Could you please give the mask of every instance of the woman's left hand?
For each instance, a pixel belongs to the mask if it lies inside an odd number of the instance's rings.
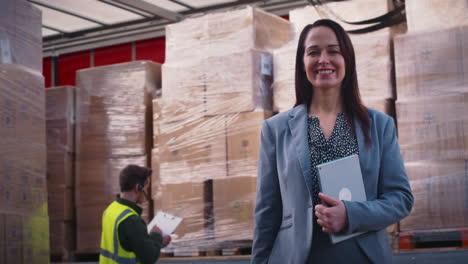
[[[327,206],[320,204],[315,206],[315,214],[318,218],[317,222],[322,228],[323,232],[330,233],[336,233],[342,231],[347,225],[347,213],[344,204],[341,200],[337,200],[333,198],[322,193],[319,193],[319,198],[329,206]]]

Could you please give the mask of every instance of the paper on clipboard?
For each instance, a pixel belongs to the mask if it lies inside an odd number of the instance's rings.
[[[181,223],[182,219],[183,218],[175,216],[159,211],[156,215],[148,225],[147,228],[149,234],[151,230],[156,224],[159,227],[163,233],[163,235],[169,235],[173,233],[180,223]]]

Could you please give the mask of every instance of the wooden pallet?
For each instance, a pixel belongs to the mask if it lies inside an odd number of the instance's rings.
[[[176,243],[170,247],[166,249],[165,248],[161,254],[161,258],[184,257],[198,257],[221,256],[242,256],[251,254],[252,244],[252,240],[232,241],[208,241],[194,241],[191,243],[178,244]]]
[[[91,252],[73,252],[71,255],[71,261],[78,262],[99,262],[99,253]]]
[[[432,230],[428,231],[400,232],[399,235],[399,250],[402,251],[430,250],[439,249],[468,249],[468,228],[460,228],[458,229]]]
[[[70,262],[71,260],[71,253],[69,252],[65,252],[67,253],[51,253],[50,256],[50,261],[53,262]]]

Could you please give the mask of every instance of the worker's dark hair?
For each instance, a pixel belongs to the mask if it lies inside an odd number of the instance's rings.
[[[302,104],[306,104],[308,110],[313,97],[313,87],[307,78],[304,65],[303,59],[305,51],[305,41],[308,34],[313,28],[320,27],[326,27],[332,30],[335,34],[339,44],[340,50],[345,62],[345,75],[341,89],[341,97],[343,101],[344,111],[349,117],[350,125],[355,129],[352,121],[355,117],[359,122],[365,138],[365,143],[368,148],[372,145],[371,139],[369,134],[370,122],[370,118],[367,109],[361,101],[357,77],[355,55],[353,45],[346,31],[337,23],[328,19],[320,19],[311,24],[307,25],[302,31],[300,35],[296,54],[295,73],[295,80],[296,102],[294,106]]]
[[[120,188],[122,192],[125,192],[130,191],[136,187],[137,185],[141,186],[141,190],[143,190],[143,186],[145,185],[148,180],[148,179],[151,174],[151,170],[147,168],[132,164],[127,166],[121,171],[119,179],[120,181]],[[140,186],[139,189],[140,191]]]

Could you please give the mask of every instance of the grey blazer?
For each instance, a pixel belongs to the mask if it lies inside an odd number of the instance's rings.
[[[281,263],[302,264],[307,262],[312,245],[313,223],[313,207],[310,190],[306,184],[305,176],[312,172],[307,139],[307,105],[300,105],[264,121],[261,136],[258,171],[254,237],[251,263]],[[358,244],[373,263],[390,263],[392,255],[385,228],[408,215],[413,205],[413,198],[398,144],[394,122],[392,118],[375,110],[369,109],[372,147],[366,149],[363,132],[357,120],[354,124],[359,147],[359,157],[367,198],[367,202],[358,202],[344,201],[348,218],[348,227],[345,233],[353,233],[359,231],[369,231],[357,237]]]

